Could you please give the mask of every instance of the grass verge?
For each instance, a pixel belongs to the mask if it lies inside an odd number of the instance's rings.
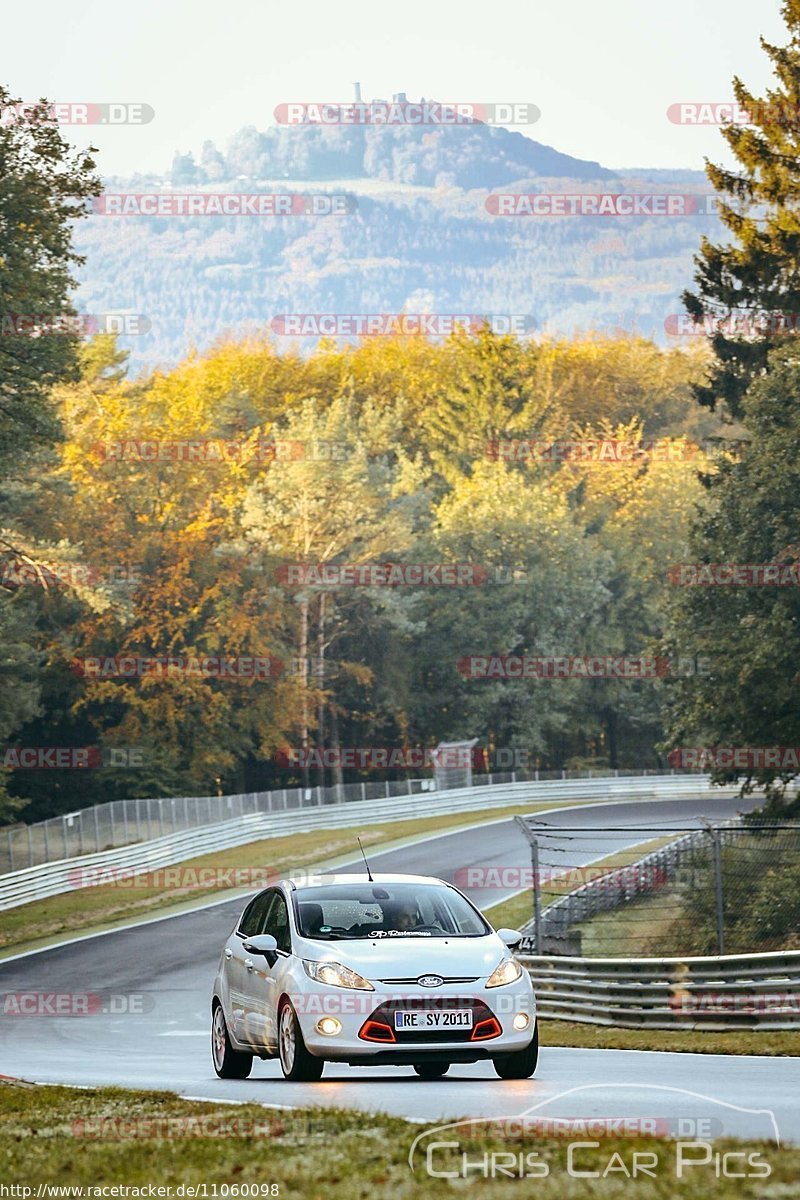
[[[630,1029],[565,1021],[539,1019],[540,1045],[547,1046],[604,1049],[654,1050],[668,1052],[683,1052],[709,1054],[784,1056],[800,1056],[800,1031],[758,1030],[721,1031]]]
[[[84,1187],[83,1197],[98,1195],[87,1189],[111,1186],[133,1188],[170,1187],[172,1197],[251,1196],[334,1200],[454,1197],[465,1185],[487,1200],[533,1194],[544,1200],[569,1200],[590,1195],[609,1200],[629,1200],[632,1185],[638,1200],[748,1200],[766,1197],[789,1197],[800,1173],[800,1150],[775,1147],[771,1142],[743,1142],[726,1139],[715,1143],[705,1164],[684,1169],[683,1178],[677,1178],[678,1153],[704,1158],[704,1151],[680,1151],[679,1144],[664,1138],[576,1136],[572,1171],[597,1172],[597,1178],[569,1174],[569,1139],[528,1131],[522,1136],[502,1136],[497,1125],[481,1128],[466,1124],[422,1141],[413,1173],[408,1160],[413,1140],[429,1126],[354,1111],[316,1108],[279,1112],[251,1104],[231,1106],[182,1100],[168,1093],[109,1089],[87,1090],[0,1084],[0,1156],[5,1184],[32,1189],[8,1194],[36,1198],[38,1185]],[[720,1177],[718,1155],[728,1150],[756,1156],[733,1158],[738,1177]],[[634,1184],[630,1178],[636,1153],[648,1155],[649,1175],[638,1173]],[[425,1146],[436,1140],[457,1144],[431,1151],[430,1164],[438,1177],[426,1172]],[[513,1084],[509,1086],[508,1116],[521,1110],[522,1100]],[[500,1160],[504,1169],[485,1177]],[[412,1081],[409,1087],[427,1088],[425,1081]]]

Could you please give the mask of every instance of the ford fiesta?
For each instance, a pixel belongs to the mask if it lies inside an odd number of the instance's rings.
[[[329,876],[307,886],[285,881],[258,894],[246,907],[223,949],[212,995],[212,1053],[215,1070],[222,1078],[247,1078],[254,1058],[279,1058],[284,1076],[289,1080],[318,1081],[326,1061],[375,1066],[410,1065],[423,1080],[443,1077],[451,1064],[490,1059],[501,1079],[527,1078],[535,1071],[538,1053],[535,1001],[530,978],[510,953],[522,935],[509,929],[494,930],[461,891],[438,879],[418,876],[380,874],[373,877],[346,874]]]

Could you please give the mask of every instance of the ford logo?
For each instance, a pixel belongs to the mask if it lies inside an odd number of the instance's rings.
[[[443,984],[444,980],[441,976],[434,974],[420,976],[417,981],[420,986],[427,987],[437,987]]]

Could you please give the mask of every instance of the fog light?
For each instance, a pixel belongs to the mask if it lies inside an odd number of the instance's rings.
[[[530,1018],[528,1014],[524,1013],[519,1013],[514,1016],[512,1024],[514,1029],[518,1031],[526,1030],[530,1023]]]
[[[319,1033],[323,1035],[332,1036],[339,1034],[342,1030],[341,1022],[337,1018],[330,1016],[324,1016],[317,1023],[316,1028]]]

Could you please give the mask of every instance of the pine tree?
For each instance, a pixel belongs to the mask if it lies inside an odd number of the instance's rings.
[[[781,12],[791,36],[787,46],[779,47],[759,39],[774,67],[777,86],[762,99],[755,98],[738,76],[733,79],[734,97],[750,116],[751,125],[726,125],[721,132],[742,169],[734,172],[707,162],[706,172],[717,194],[721,220],[733,236],[733,245],[718,245],[704,237],[701,250],[695,259],[697,292],[685,292],[683,300],[689,314],[698,321],[704,318],[721,323],[710,339],[717,359],[707,383],[694,390],[699,403],[713,410],[723,400],[731,417],[739,417],[742,399],[750,381],[768,368],[768,352],[786,337],[786,318],[790,328],[800,320],[800,0],[784,0]],[[732,336],[727,319],[746,313],[758,316],[758,335]]]

